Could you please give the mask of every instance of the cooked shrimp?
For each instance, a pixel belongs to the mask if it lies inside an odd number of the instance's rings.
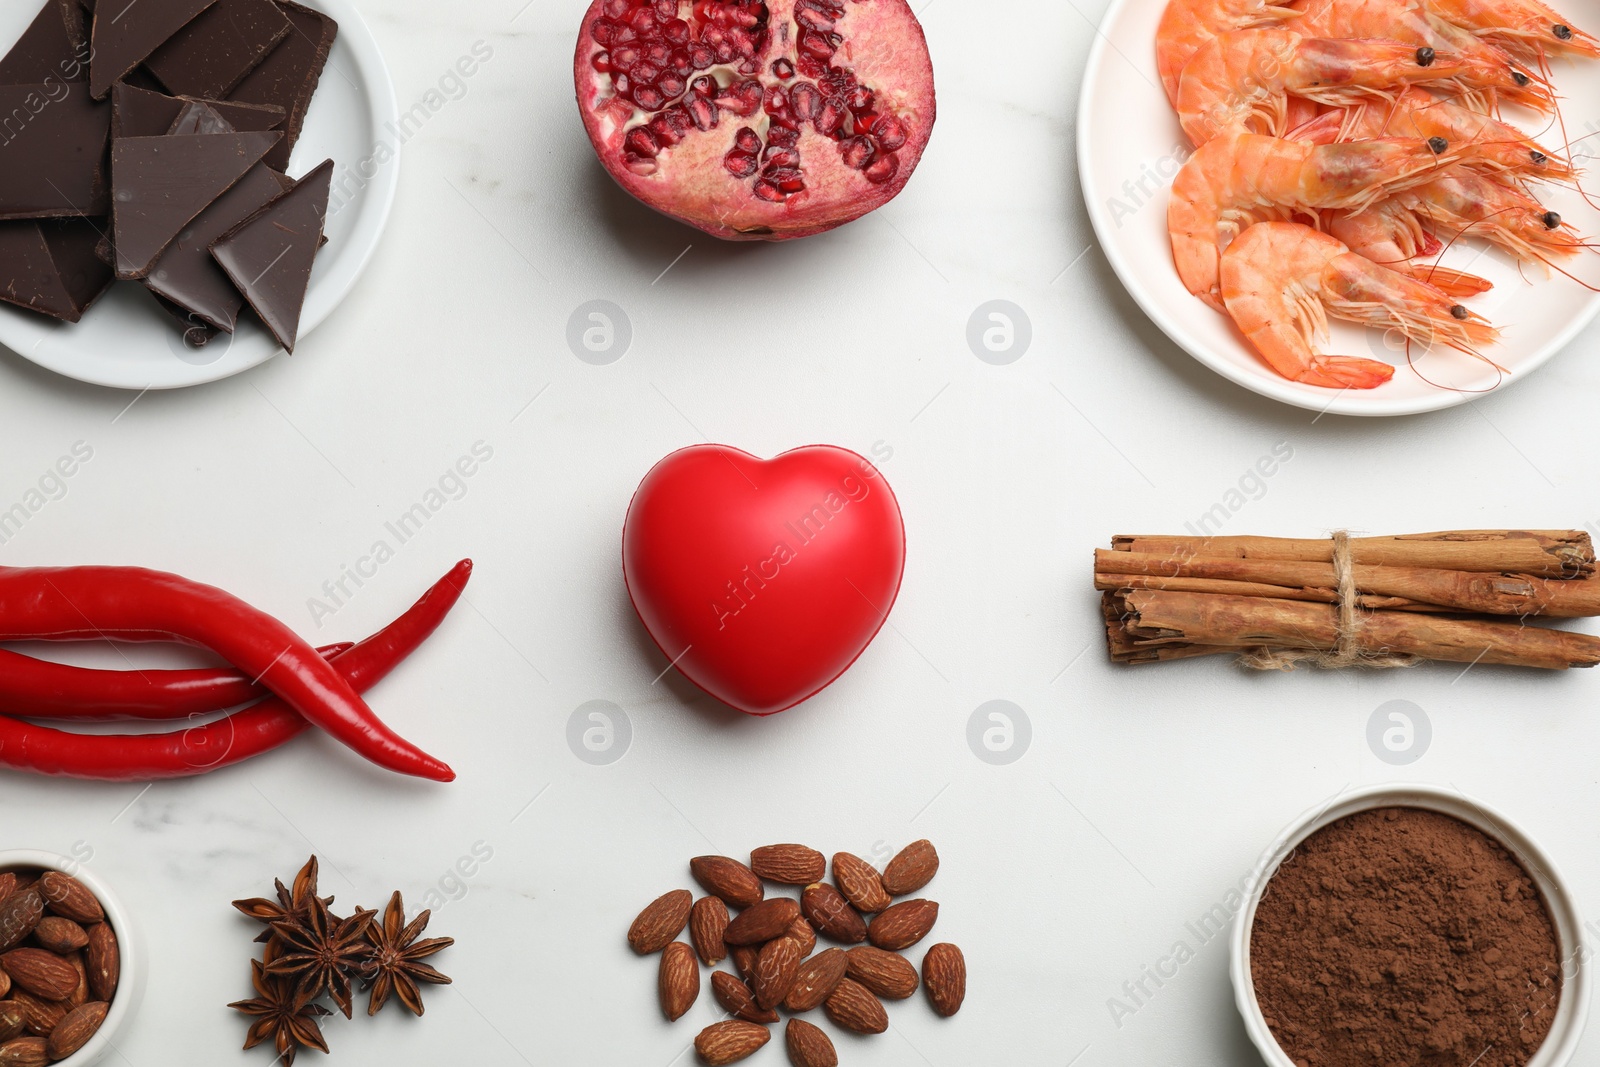
[[[1444,137],[1474,164],[1482,164],[1523,177],[1565,181],[1576,177],[1571,164],[1545,148],[1516,127],[1477,112],[1448,99],[1441,99],[1422,89],[1412,87],[1398,94],[1391,103],[1373,102],[1351,108],[1336,120],[1340,122],[1339,140],[1356,140],[1383,137]],[[1315,121],[1327,122],[1327,116]]]
[[[1420,257],[1437,254],[1445,246],[1424,229],[1415,212],[1394,201],[1387,201],[1365,211],[1357,213],[1339,211],[1324,213],[1324,224],[1328,233],[1343,242],[1354,252],[1378,264],[1423,280],[1458,298],[1479,295],[1493,289],[1492,283],[1475,275],[1431,264],[1414,262]]]
[[[1273,370],[1293,381],[1327,388],[1370,389],[1391,380],[1395,369],[1389,364],[1365,358],[1317,354],[1317,342],[1326,338],[1328,315],[1383,329],[1399,329],[1408,339],[1424,344],[1439,342],[1472,354],[1497,340],[1497,331],[1440,289],[1376,264],[1350,251],[1341,241],[1306,226],[1290,223],[1265,223],[1251,227],[1234,242],[1221,261],[1221,283],[1228,313]]]
[[[1256,222],[1289,219],[1293,214],[1323,208],[1366,209],[1393,193],[1428,181],[1457,159],[1443,139],[1429,141],[1392,139],[1322,146],[1232,131],[1213,138],[1195,152],[1176,175],[1168,211],[1168,226],[1177,271],[1189,291],[1220,311],[1223,307],[1218,274],[1221,253],[1241,230]]]
[[[1428,0],[1440,17],[1495,44],[1528,63],[1539,64],[1546,55],[1566,55],[1600,59],[1600,39],[1577,29],[1555,11],[1537,0]]]
[[[1287,6],[1276,5],[1266,0],[1169,0],[1159,24],[1157,34],[1157,55],[1158,71],[1170,101],[1176,101],[1181,74],[1194,53],[1217,33],[1265,26],[1299,17],[1299,12]]]
[[[1478,58],[1448,54],[1393,41],[1309,38],[1287,29],[1257,29],[1220,34],[1197,50],[1182,74],[1176,105],[1183,128],[1194,144],[1200,145],[1223,130],[1239,126],[1251,132],[1283,136],[1288,130],[1287,100],[1292,95],[1335,107],[1345,107],[1367,99],[1390,96],[1392,91],[1417,83],[1448,83],[1475,89],[1496,89],[1506,77],[1503,61],[1487,67]]]
[[[1547,209],[1525,191],[1463,168],[1400,193],[1395,202],[1415,212],[1422,224],[1449,237],[1467,236],[1481,238],[1504,248],[1524,262],[1548,264],[1550,257],[1566,258],[1592,247],[1558,213]]]
[[[1305,14],[1295,25],[1296,30],[1308,36],[1335,38],[1384,38],[1473,58],[1486,67],[1500,70],[1499,83],[1486,96],[1486,103],[1492,107],[1502,97],[1546,114],[1554,110],[1554,92],[1542,75],[1518,68],[1502,50],[1438,16],[1425,0],[1295,0]]]

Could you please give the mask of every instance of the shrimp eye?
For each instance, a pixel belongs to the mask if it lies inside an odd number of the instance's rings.
[[[1573,36],[1573,32],[1571,28],[1563,24],[1558,24],[1553,27],[1553,32],[1555,37],[1564,41],[1571,40]]]
[[[1471,317],[1471,313],[1469,309],[1462,305],[1458,304],[1453,306],[1450,310],[1451,315],[1458,320],[1465,321]]]
[[[1557,228],[1561,225],[1562,219],[1560,214],[1554,211],[1548,211],[1542,217],[1543,223],[1548,230],[1553,230]]]
[[[1525,87],[1529,85],[1530,81],[1529,76],[1522,72],[1513,70],[1512,75],[1513,79],[1519,87]]]
[[[1428,67],[1432,65],[1436,59],[1436,51],[1430,47],[1422,47],[1417,50],[1415,58],[1419,66]]]
[[[1440,136],[1435,136],[1428,139],[1428,146],[1435,155],[1443,155],[1449,148],[1449,142],[1444,138]]]
[[[1536,150],[1531,150],[1530,156],[1533,163],[1541,166],[1548,163],[1548,158],[1543,152]]]

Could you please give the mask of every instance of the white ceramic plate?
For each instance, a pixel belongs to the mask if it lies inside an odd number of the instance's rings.
[[[317,258],[300,328],[301,341],[326,319],[352,289],[378,245],[392,205],[398,181],[399,144],[392,130],[398,126],[398,109],[392,82],[374,38],[350,0],[301,0],[338,20],[339,32],[291,159],[290,175],[298,178],[331,156],[336,164],[326,235],[329,241]],[[218,380],[260,365],[283,351],[247,310],[235,335],[220,334],[199,350],[186,347],[170,319],[136,283],[119,283],[77,324],[61,324],[6,305],[0,305],[0,343],[38,364],[66,376],[99,385],[135,390],[179,388]],[[37,14],[41,0],[0,4],[0,50],[8,49]],[[393,154],[380,164],[380,144],[386,144]]]
[[[1165,222],[1169,186],[1189,147],[1161,88],[1155,67],[1155,33],[1166,0],[1113,0],[1092,50],[1082,89],[1078,125],[1079,171],[1088,210],[1104,253],[1136,301],[1170,338],[1207,366],[1246,388],[1287,403],[1313,410],[1367,416],[1412,414],[1457,405],[1520,380],[1563,348],[1600,313],[1600,296],[1557,274],[1547,279],[1478,242],[1461,242],[1443,262],[1493,280],[1496,290],[1467,302],[1504,330],[1504,342],[1488,354],[1511,373],[1503,377],[1490,366],[1449,349],[1411,352],[1417,368],[1433,385],[1407,367],[1404,348],[1379,332],[1335,323],[1328,353],[1377,358],[1400,366],[1392,380],[1374,390],[1341,392],[1289,382],[1268,369],[1228,320],[1186,293],[1173,266]],[[1600,63],[1560,62],[1553,69],[1567,129],[1574,140],[1589,137],[1573,153],[1600,155]],[[1590,237],[1600,235],[1600,215],[1573,190],[1551,185],[1537,190],[1543,200]],[[1598,0],[1553,0],[1577,25],[1600,26]],[[1575,273],[1600,286],[1600,255],[1586,254],[1575,260]],[[1563,141],[1558,128],[1539,135],[1546,145],[1558,151]]]

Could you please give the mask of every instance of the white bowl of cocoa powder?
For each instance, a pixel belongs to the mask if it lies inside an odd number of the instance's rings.
[[[1233,930],[1231,976],[1246,1028],[1269,1067],[1390,1067],[1422,1063],[1444,1067],[1562,1067],[1570,1062],[1587,1019],[1591,979],[1579,911],[1551,860],[1527,834],[1504,816],[1457,792],[1424,785],[1385,785],[1338,795],[1299,818],[1268,849],[1252,874],[1247,902]]]

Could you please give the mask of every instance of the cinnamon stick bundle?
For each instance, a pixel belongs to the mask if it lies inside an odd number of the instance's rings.
[[[1237,537],[1120,536],[1095,556],[1095,587],[1102,591],[1109,652],[1116,662],[1135,664],[1232,652],[1251,667],[1289,669],[1303,661],[1323,666],[1402,666],[1425,660],[1562,669],[1600,665],[1600,637],[1524,624],[1529,617],[1576,618],[1600,616],[1600,585],[1591,538],[1580,531],[1501,531],[1449,531],[1400,537],[1350,538],[1341,534],[1326,540]],[[1482,616],[1516,617],[1519,621],[1495,621]]]

